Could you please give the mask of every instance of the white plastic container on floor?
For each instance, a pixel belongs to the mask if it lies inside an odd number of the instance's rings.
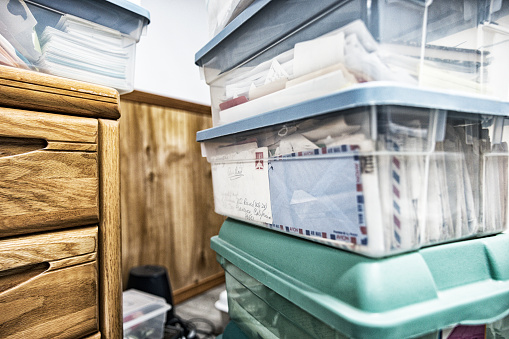
[[[124,332],[123,337],[125,339],[134,337],[139,338],[162,339],[164,335],[164,326],[166,319],[166,312],[172,307],[166,303],[165,299],[154,295],[133,289],[131,289],[123,292],[123,328]]]
[[[228,312],[228,310],[227,291],[225,290],[220,293],[219,299],[214,304],[215,308],[221,312],[221,324],[223,331],[226,326],[230,320]]]

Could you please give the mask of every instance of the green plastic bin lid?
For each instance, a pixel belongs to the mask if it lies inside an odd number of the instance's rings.
[[[414,252],[381,259],[374,259],[341,250],[261,227],[254,226],[228,218],[222,226],[219,235],[211,238],[211,248],[218,253],[219,262],[226,260],[291,302],[345,335],[355,338],[403,338],[420,335],[458,324],[475,325],[493,322],[509,314],[509,233],[428,247]]]

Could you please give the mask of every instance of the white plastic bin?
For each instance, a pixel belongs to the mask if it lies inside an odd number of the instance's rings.
[[[150,20],[148,11],[126,0],[51,1],[47,0],[0,0],[0,64],[39,71],[55,75],[116,88],[121,94],[133,91],[135,53],[136,45]]]
[[[288,105],[336,92],[357,84],[373,81],[390,81],[400,84],[467,93],[481,94],[505,100],[509,99],[509,68],[505,66],[509,55],[508,30],[503,28],[509,13],[509,1],[459,0],[396,0],[392,1],[374,0],[329,0],[316,3],[311,1],[289,0],[279,1],[257,0],[196,54],[196,64],[202,68],[206,82],[210,85],[213,120],[214,127],[246,117],[245,110],[258,114],[275,109],[271,103],[282,101]]]
[[[154,295],[133,289],[131,289],[123,292],[123,338],[125,339],[134,337],[138,338],[157,339],[162,339],[164,335],[164,325],[166,321],[166,312],[172,307],[166,303],[165,299]]]
[[[373,83],[229,124],[198,132],[198,141],[202,142],[202,152],[211,164],[215,207],[217,213],[301,237],[375,257],[399,253],[438,243],[501,232],[506,229],[508,221],[508,149],[509,103],[486,99]]]

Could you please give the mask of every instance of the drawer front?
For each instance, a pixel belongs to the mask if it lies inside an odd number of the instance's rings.
[[[79,338],[98,332],[98,288],[97,247],[97,227],[84,228],[86,229],[64,231],[2,240],[0,242],[0,338]]]
[[[97,144],[98,122],[94,119],[0,108],[0,237],[36,232],[58,228],[97,223],[99,219],[98,200],[98,169]]]

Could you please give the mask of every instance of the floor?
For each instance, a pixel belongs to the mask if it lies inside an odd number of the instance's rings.
[[[219,298],[220,293],[225,289],[225,285],[223,284],[209,290],[204,293],[183,302],[175,306],[175,314],[183,320],[188,321],[198,329],[198,338],[214,338],[223,331],[223,327],[228,321],[228,319],[223,319],[226,315],[217,309],[214,305]],[[209,335],[202,333],[203,332],[210,333]]]

